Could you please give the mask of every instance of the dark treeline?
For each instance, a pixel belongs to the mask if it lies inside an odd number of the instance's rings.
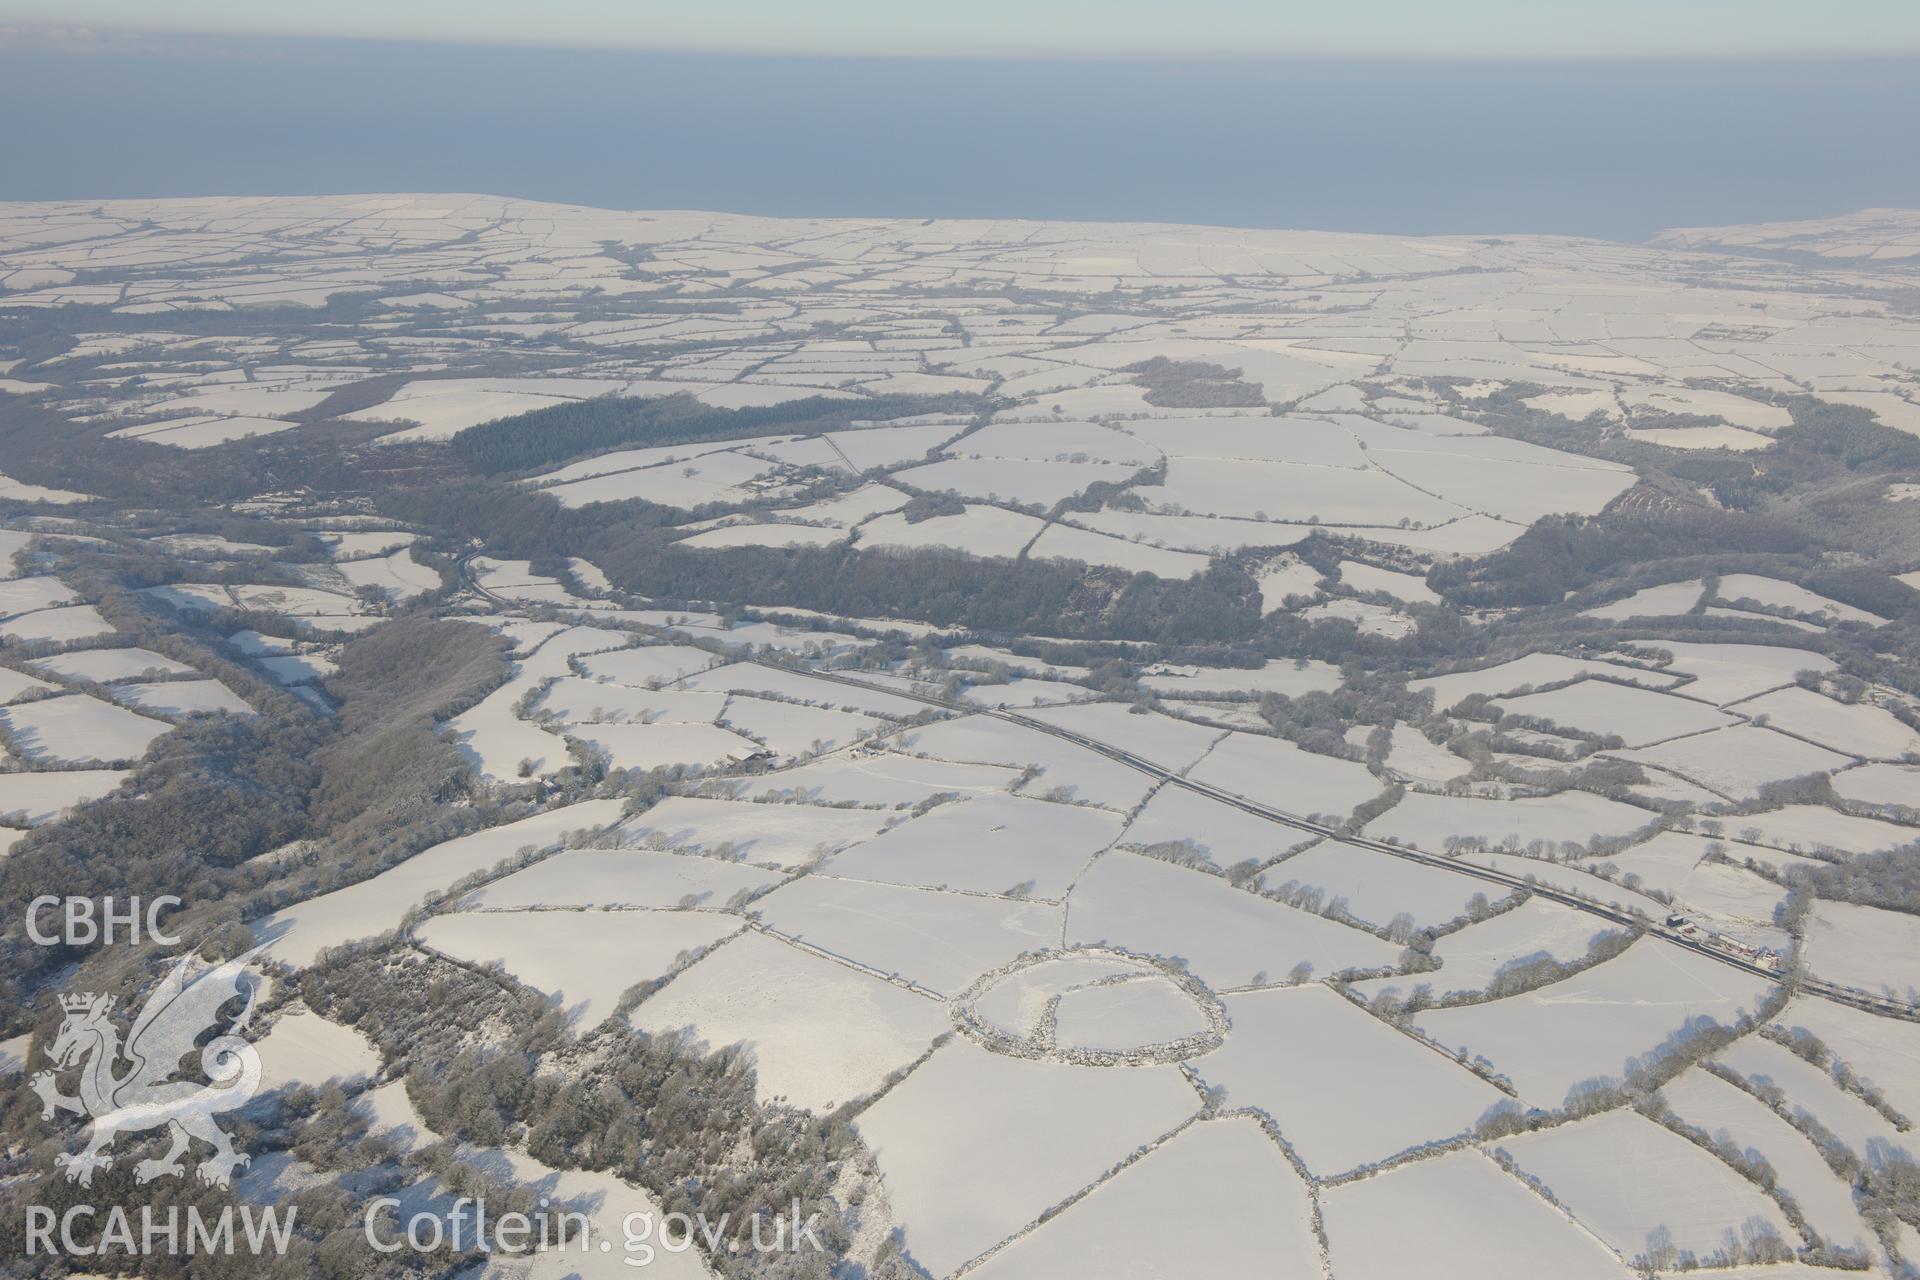
[[[1135,382],[1147,389],[1144,398],[1148,404],[1170,408],[1262,407],[1267,404],[1261,386],[1242,380],[1242,370],[1200,361],[1184,361],[1158,356],[1124,367],[1123,371],[1136,374]]]
[[[1257,584],[1244,570],[1223,562],[1190,580],[1175,581],[1067,561],[988,559],[937,549],[910,551],[848,547],[700,549],[677,546],[671,526],[687,513],[640,501],[568,510],[549,497],[500,482],[476,481],[392,494],[383,509],[395,517],[425,524],[458,539],[480,539],[492,554],[544,562],[578,554],[592,561],[621,589],[670,604],[709,603],[799,608],[852,617],[896,617],[999,633],[1144,640],[1169,644],[1214,643],[1250,638],[1259,630],[1260,602]]]
[[[356,324],[379,319],[382,309],[377,293],[345,291],[330,295],[322,306],[264,306],[222,310],[183,309],[171,318],[166,331],[216,337],[268,337],[293,342],[328,324]],[[75,349],[78,334],[152,333],[152,317],[127,313],[114,304],[71,303],[57,307],[19,307],[0,309],[9,348],[30,362],[53,360]],[[70,363],[85,370],[117,362],[118,356],[101,355]],[[396,289],[430,290],[437,287],[432,281],[393,282]]]
[[[920,523],[933,518],[965,515],[966,507],[964,500],[952,493],[922,493],[914,496],[901,510],[901,515],[909,525]]]
[[[1866,409],[1801,395],[1780,396],[1758,388],[1746,391],[1752,399],[1788,409],[1793,424],[1773,432],[1773,446],[1754,453],[1721,449],[1680,451],[1629,438],[1598,414],[1578,423],[1527,405],[1526,399],[1549,390],[1536,384],[1520,383],[1497,391],[1472,406],[1475,416],[1499,433],[1550,448],[1573,451],[1634,466],[1643,476],[1663,472],[1712,489],[1717,499],[1729,506],[1751,508],[1762,498],[1849,473],[1901,471],[1920,467],[1920,438],[1879,424]],[[1642,426],[1715,426],[1719,419],[1672,415],[1639,420]]]
[[[881,421],[931,413],[975,413],[980,400],[970,395],[918,396],[895,395],[851,400],[816,396],[769,406],[728,409],[708,407],[686,393],[648,400],[608,397],[541,408],[468,428],[455,434],[451,446],[458,457],[484,476],[523,471],[616,447],[664,445],[739,438],[768,434],[807,434],[843,428],[854,420]]]
[[[1569,591],[1589,587],[1626,572],[1645,569],[1664,560],[1720,554],[1761,553],[1798,556],[1809,549],[1805,534],[1790,525],[1754,513],[1685,506],[1614,507],[1596,517],[1550,517],[1533,525],[1510,546],[1484,557],[1442,563],[1429,576],[1430,585],[1456,605],[1479,608],[1556,604]]]
[[[1920,916],[1920,839],[1904,847],[1851,857],[1845,862],[1825,864],[1800,870],[1797,877],[1820,898],[1870,905]]]
[[[1794,417],[1794,425],[1776,433],[1775,438],[1787,453],[1814,453],[1828,458],[1853,471],[1876,471],[1920,468],[1920,437],[1878,424],[1867,409],[1821,400],[1808,395],[1787,396],[1782,403]]]
[[[349,883],[445,834],[443,809],[465,786],[466,770],[457,749],[436,737],[435,724],[496,687],[508,674],[499,636],[473,624],[405,617],[347,645],[328,690],[343,702],[340,717],[327,721],[285,700],[252,718],[222,716],[196,720],[157,740],[137,769],[130,788],[28,834],[0,866],[0,1034],[10,1034],[49,1012],[32,999],[37,986],[65,963],[105,957],[98,949],[34,945],[24,934],[27,903],[54,888],[73,897],[177,895],[188,907],[168,925],[187,927],[196,938],[237,924],[249,913]],[[297,840],[316,842],[309,861],[250,861]]]
[[[321,778],[315,759],[329,731],[311,716],[264,715],[254,721],[224,716],[189,723],[155,742],[134,780],[135,797],[119,794],[80,808],[62,821],[32,831],[0,865],[0,908],[6,931],[0,935],[0,1009],[15,1015],[4,1019],[8,1034],[21,1029],[21,1019],[43,1011],[28,1008],[32,987],[62,964],[82,958],[87,951],[34,945],[24,933],[28,902],[48,892],[93,898],[174,895],[192,903],[214,901],[248,885],[245,861],[307,833],[309,797]]]
[[[372,440],[393,428],[380,424],[331,421],[312,423],[280,436],[244,439],[205,449],[185,450],[137,440],[108,440],[104,434],[114,424],[78,425],[24,397],[0,397],[0,452],[12,477],[98,496],[121,508],[134,507],[170,512],[185,518],[205,518],[210,508],[276,491],[287,492],[308,488],[345,496],[407,486],[426,488],[459,481],[466,473],[441,441],[375,445]]]
[[[1662,562],[1676,562],[1671,579],[1715,570],[1715,558],[1744,555],[1796,557],[1798,566],[1743,564],[1739,570],[1783,575],[1825,595],[1892,617],[1913,609],[1916,597],[1881,572],[1827,563],[1820,554],[1837,546],[1906,559],[1911,517],[1877,497],[1880,482],[1912,479],[1920,469],[1920,438],[1877,424],[1865,410],[1808,397],[1751,393],[1788,409],[1794,424],[1774,433],[1774,444],[1760,452],[1674,451],[1627,438],[1597,417],[1576,424],[1529,407],[1523,399],[1541,389],[1518,385],[1495,393],[1478,409],[1483,420],[1501,434],[1632,465],[1643,482],[1596,517],[1551,519],[1538,523],[1507,549],[1476,561],[1443,565],[1432,574],[1432,584],[1456,604],[1485,607],[1552,604],[1564,594],[1626,574],[1657,581]]]
[[[325,681],[328,692],[340,701],[339,731],[320,756],[322,771],[314,798],[314,820],[323,830],[348,835],[375,828],[385,816],[412,814],[444,801],[462,787],[470,768],[458,749],[437,736],[438,723],[472,704],[507,678],[506,642],[491,629],[472,624],[412,616],[396,619],[342,648],[336,672]]]
[[[665,543],[659,535],[627,527],[602,534],[586,553],[619,586],[648,596],[678,600],[719,600],[742,605],[788,606],[853,617],[899,617],[990,632],[1069,636],[1089,635],[1170,643],[1217,642],[1252,636],[1259,623],[1259,590],[1249,574],[1224,564],[1183,582],[1068,562],[978,558],[942,550],[901,551],[844,547],[687,549]]]
[[[380,511],[389,517],[419,525],[457,543],[476,539],[486,544],[489,555],[534,560],[580,554],[608,529],[637,530],[665,529],[687,518],[687,512],[638,499],[583,508],[566,508],[548,495],[508,483],[467,478],[439,486],[395,489],[381,496]]]

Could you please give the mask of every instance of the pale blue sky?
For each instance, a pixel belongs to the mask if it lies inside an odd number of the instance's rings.
[[[1913,0],[1299,0],[554,0],[335,0],[301,4],[284,0],[0,0],[0,25],[119,28],[235,34],[308,35],[520,45],[598,45],[643,49],[846,55],[1389,57],[1718,57],[1920,53],[1920,4]]]

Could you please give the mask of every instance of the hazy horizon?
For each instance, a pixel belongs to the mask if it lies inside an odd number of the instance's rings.
[[[776,216],[977,217],[1166,222],[1420,234],[1572,234],[1635,242],[1662,228],[1830,215],[1873,206],[1920,206],[1920,60],[1475,62],[1386,60],[1184,61],[831,58],[442,45],[356,40],[185,37],[100,44],[87,53],[37,44],[0,46],[0,110],[34,124],[0,142],[0,198],[73,199],[394,191],[465,191],[614,208],[695,208]]]
[[[802,7],[779,0],[732,0],[724,6],[688,6],[657,0],[576,0],[535,9],[509,0],[416,0],[403,6],[371,0],[338,0],[322,8],[228,0],[179,0],[160,8],[139,0],[0,0],[0,21],[63,32],[78,40],[255,35],[439,41],[491,45],[857,56],[1076,57],[1401,57],[1434,58],[1724,57],[1920,54],[1920,12],[1898,0],[1850,0],[1848,22],[1794,0],[1612,0],[1602,5],[1552,5],[1530,0],[1458,0],[1440,7],[1420,0],[1354,0],[1339,6],[1305,6],[1230,0],[978,0],[967,6],[902,5],[884,0],[819,0]]]

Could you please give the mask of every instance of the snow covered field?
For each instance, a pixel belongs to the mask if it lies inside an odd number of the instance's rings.
[[[713,725],[683,724],[572,725],[563,736],[606,758],[609,768],[647,770],[678,765],[706,766],[740,761],[756,753],[759,745],[748,738]]]
[[[1807,1061],[1779,1043],[1751,1036],[1729,1046],[1714,1057],[1714,1063],[1754,1088],[1780,1090],[1788,1116],[1810,1115],[1839,1142],[1861,1159],[1903,1151],[1912,1157],[1920,1143],[1898,1131],[1893,1124],[1859,1097],[1841,1089],[1828,1070]]]
[[[1322,1201],[1336,1275],[1354,1280],[1392,1280],[1410,1275],[1432,1276],[1439,1280],[1534,1280],[1547,1275],[1575,1280],[1624,1280],[1629,1270],[1592,1235],[1477,1151],[1461,1151],[1330,1189]]]
[[[1439,993],[1484,990],[1503,967],[1545,956],[1562,962],[1577,961],[1585,955],[1594,937],[1606,931],[1605,923],[1584,912],[1535,896],[1516,908],[1442,938],[1433,950],[1442,963],[1438,971],[1403,978],[1373,979],[1354,986],[1369,995],[1376,991],[1391,988],[1406,994],[1423,982]]]
[[[1594,837],[1625,836],[1654,821],[1656,814],[1584,791],[1566,791],[1555,795],[1502,801],[1479,798],[1412,793],[1367,826],[1366,833],[1378,839],[1401,842],[1427,851],[1445,851],[1450,840],[1465,838],[1486,841],[1489,846],[1526,850],[1538,840],[1552,853],[1568,845],[1584,846]]]
[[[0,617],[9,617],[34,611],[72,603],[80,599],[79,595],[57,578],[49,576],[17,577],[0,582]]]
[[[623,991],[630,987],[663,976],[681,955],[710,945],[733,932],[738,924],[728,916],[698,912],[654,911],[500,911],[458,912],[435,916],[424,923],[417,934],[422,944],[473,964],[501,964],[506,972],[547,997],[580,1029],[589,1029],[613,1014]]]
[[[1656,767],[1733,800],[1754,799],[1767,784],[1812,773],[1832,772],[1852,762],[1846,756],[1767,728],[1749,724],[1720,729],[1647,748],[1619,753],[1621,758]]]
[[[1495,699],[1494,704],[1505,713],[1533,718],[1603,737],[1621,737],[1627,747],[1641,747],[1738,723],[1737,717],[1685,698],[1589,678],[1548,692]]]
[[[1849,1066],[1857,1075],[1881,1089],[1896,1108],[1910,1117],[1920,1111],[1920,1037],[1920,1024],[1885,1018],[1828,1001],[1802,999],[1793,1001],[1774,1023],[1782,1028],[1809,1032],[1828,1045],[1835,1058]]]
[[[132,682],[114,686],[115,697],[146,713],[176,719],[189,716],[221,713],[251,716],[252,710],[246,702],[217,680],[173,680],[147,683]]]
[[[1769,983],[1695,955],[1643,940],[1615,958],[1556,983],[1507,999],[1418,1014],[1415,1025],[1435,1042],[1448,1048],[1461,1047],[1511,1080],[1523,1101],[1544,1108],[1559,1108],[1574,1087],[1588,1080],[1624,1078],[1631,1059],[1653,1052],[1698,1017],[1726,1026],[1753,1012]]]
[[[63,769],[29,773],[0,771],[0,823],[11,825],[39,825],[53,821],[74,806],[109,794],[131,775],[131,770],[103,769]]]
[[[1261,874],[1264,883],[1286,893],[1288,884],[1320,890],[1326,903],[1343,898],[1354,917],[1383,928],[1404,914],[1421,926],[1443,925],[1465,914],[1474,895],[1484,894],[1484,887],[1460,876],[1338,841],[1329,839],[1284,860]]]
[[[1432,690],[1436,709],[1445,710],[1476,694],[1491,696],[1512,693],[1526,688],[1566,683],[1587,675],[1604,676],[1616,681],[1654,688],[1668,688],[1678,683],[1678,676],[1608,661],[1570,658],[1559,654],[1537,653],[1491,666],[1412,681],[1408,685],[1415,691]]]
[[[1307,833],[1275,824],[1181,786],[1167,785],[1157,789],[1126,828],[1118,844],[1126,849],[1177,843],[1221,870],[1246,859],[1260,861],[1300,847],[1314,838]]]
[[[1869,764],[1835,774],[1832,779],[1834,790],[1843,798],[1870,805],[1895,805],[1920,809],[1913,801],[1920,791],[1920,766],[1906,765]]]
[[[364,1035],[299,1007],[280,1016],[267,1034],[255,1043],[263,1062],[261,1092],[297,1085],[317,1087],[330,1082],[348,1083],[371,1080],[381,1066],[378,1051]]]
[[[150,676],[172,676],[193,674],[194,668],[143,648],[108,648],[76,651],[35,660],[30,664],[37,670],[54,677],[104,683]]]
[[[1849,903],[1837,902],[1818,904],[1809,923],[1805,945],[1806,962],[1815,973],[1848,986],[1871,991],[1884,990],[1906,999],[1909,992],[1920,993],[1920,938],[1907,915]]]
[[[1196,1124],[1102,1184],[1060,1214],[992,1256],[973,1273],[983,1280],[1103,1280],[1126,1275],[1313,1275],[1320,1263],[1309,1228],[1310,1207],[1305,1186],[1257,1124],[1242,1118]]]
[[[759,1096],[764,1100],[784,1098],[796,1105],[823,1112],[876,1090],[890,1073],[913,1063],[951,1025],[941,1005],[877,977],[751,931],[711,952],[639,1006],[631,1018],[642,1031],[659,1034],[685,1029],[712,1048],[744,1043],[753,1053]]]
[[[15,615],[0,622],[0,638],[26,643],[39,642],[61,643],[83,641],[111,635],[116,630],[94,606],[82,604],[35,610]]]
[[[1325,1178],[1389,1158],[1403,1151],[1466,1133],[1505,1096],[1477,1076],[1384,1024],[1322,986],[1294,990],[1249,992],[1224,999],[1235,1030],[1225,1046],[1194,1062],[1194,1068],[1209,1085],[1224,1088],[1229,1108],[1251,1108],[1271,1118],[1312,1173]]]
[[[409,550],[403,547],[388,554],[365,559],[343,560],[338,565],[339,570],[355,588],[376,590],[395,602],[409,600],[430,591],[438,590],[441,585],[439,572],[414,560]]]
[[[1290,812],[1345,817],[1353,808],[1379,795],[1386,787],[1360,763],[1314,754],[1280,738],[1234,733],[1215,743],[1187,773],[1197,781]]]
[[[992,795],[950,802],[873,839],[830,857],[822,868],[828,875],[975,892],[1057,900],[1092,856],[1112,843],[1122,827],[1116,816],[1093,808],[1006,795]]]
[[[1660,1261],[1662,1249],[1685,1250],[1703,1258],[1721,1247],[1729,1230],[1737,1241],[1749,1222],[1758,1219],[1784,1241],[1792,1238],[1792,1229],[1779,1209],[1758,1188],[1688,1140],[1632,1112],[1620,1110],[1547,1131],[1504,1140],[1498,1145],[1512,1156],[1523,1173],[1540,1180],[1577,1217],[1629,1261],[1644,1258]]]
[[[1893,850],[1915,842],[1918,827],[1844,813],[1818,805],[1792,804],[1738,817],[1721,824],[1732,834],[1747,842],[1790,851],[1826,851],[1843,855]]]
[[[1704,1069],[1694,1068],[1662,1088],[1663,1100],[1683,1122],[1716,1138],[1725,1135],[1740,1151],[1755,1151],[1772,1166],[1784,1187],[1808,1218],[1809,1224],[1826,1239],[1843,1248],[1864,1248],[1872,1236],[1846,1189],[1835,1177],[1812,1144],[1758,1099]]]
[[[898,750],[943,761],[976,765],[992,764],[1010,768],[1015,775],[1031,767],[1039,773],[1020,788],[1024,794],[1044,796],[1079,805],[1096,805],[1123,814],[1143,799],[1153,784],[1146,776],[1086,748],[1029,727],[994,718],[970,716],[905,731],[888,741]]]
[[[846,804],[872,808],[904,808],[940,794],[977,795],[1003,790],[1019,780],[1021,769],[1011,766],[930,759],[894,752],[844,754],[760,775],[737,787],[743,798],[771,797],[828,805]]]
[[[780,875],[749,865],[702,856],[631,848],[566,850],[483,887],[464,901],[469,908],[504,909],[536,907],[623,908],[720,907],[741,893],[756,893],[780,882]]]
[[[0,724],[18,751],[28,759],[55,764],[114,764],[139,758],[153,741],[169,731],[167,723],[130,712],[86,694],[77,693],[0,708]]]
[[[1842,703],[1799,687],[1777,691],[1733,705],[1742,714],[1765,717],[1768,725],[1833,750],[1874,759],[1896,759],[1909,754],[1920,754],[1920,732],[1908,727],[1887,710],[1877,706]]]
[[[956,996],[987,970],[1005,964],[1023,952],[1045,948],[1059,936],[1061,911],[1053,906],[842,879],[818,874],[802,877],[757,901],[752,909],[765,926],[784,937],[891,977],[899,977],[939,994]]]
[[[1398,952],[1391,945],[1367,933],[1229,886],[1220,878],[1120,851],[1101,857],[1076,884],[1067,926],[1068,942],[1104,944],[1142,952],[1182,958],[1191,971],[1217,990],[1285,979],[1301,965],[1321,979],[1346,969],[1390,966]]]
[[[523,851],[544,849],[561,844],[568,835],[602,829],[619,819],[621,802],[598,800],[557,809],[435,845],[375,877],[269,915],[253,926],[256,937],[271,944],[274,958],[295,965],[310,964],[321,950],[391,929],[425,897],[476,871],[483,871]]]
[[[674,796],[622,824],[623,838],[630,842],[781,868],[809,865],[839,849],[870,839],[888,825],[893,815],[866,810],[802,804],[761,803]]]
[[[861,1115],[859,1127],[887,1178],[892,1206],[905,1231],[906,1253],[941,1276],[1037,1221],[1050,1208],[1087,1185],[1139,1147],[1172,1131],[1197,1110],[1197,1099],[1174,1067],[1113,1070],[1024,1061],[992,1054],[962,1039],[947,1043],[902,1084]]]

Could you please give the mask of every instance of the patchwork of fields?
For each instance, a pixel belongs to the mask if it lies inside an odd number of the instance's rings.
[[[1694,238],[1644,248],[1535,237],[1432,240],[1178,227],[764,219],[695,213],[625,214],[471,196],[0,205],[0,317],[32,315],[55,336],[0,345],[0,869],[57,864],[101,894],[185,866],[213,887],[192,918],[230,955],[258,942],[274,984],[258,1041],[274,1100],[379,1135],[398,1194],[443,1216],[472,1181],[648,1210],[749,1194],[714,1162],[771,1167],[836,1216],[837,1276],[1096,1280],[1128,1276],[1896,1278],[1920,1266],[1920,936],[1911,864],[1920,846],[1919,485],[1920,323],[1867,268],[1743,255]],[[290,1142],[241,1179],[248,1198],[367,1189]],[[35,1071],[45,1046],[16,1018],[0,1072]],[[713,1250],[674,1257],[675,1274],[752,1274]],[[286,793],[274,848],[236,838]],[[90,862],[64,832],[127,841]]]

